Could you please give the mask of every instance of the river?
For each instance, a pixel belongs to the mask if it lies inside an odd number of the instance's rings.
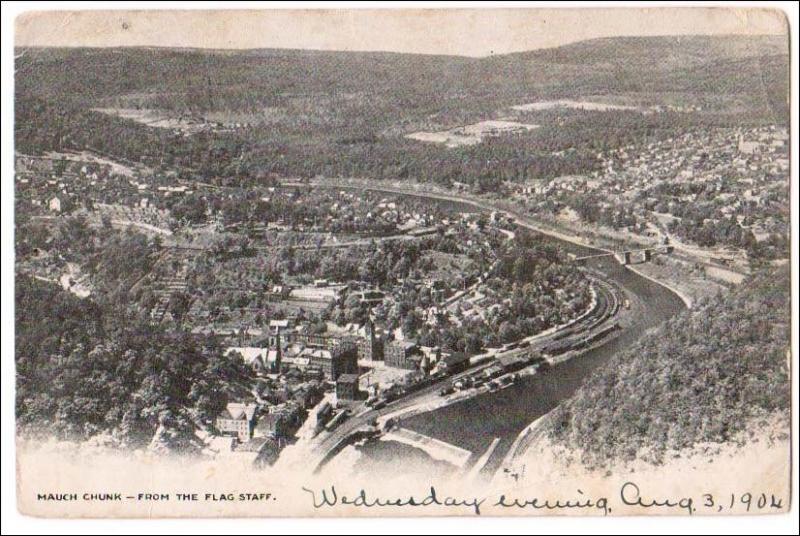
[[[554,367],[548,373],[523,378],[510,387],[500,391],[486,393],[440,409],[403,419],[402,426],[472,451],[473,461],[483,454],[495,437],[501,441],[486,465],[485,472],[490,473],[496,470],[513,442],[522,430],[535,420],[552,410],[561,402],[573,394],[591,372],[606,364],[611,357],[628,347],[648,329],[657,325],[685,309],[685,304],[674,292],[621,265],[612,256],[590,260],[590,267],[605,274],[607,278],[626,290],[632,305],[631,313],[622,325],[623,329],[618,337]],[[390,469],[398,453],[410,454],[418,462],[426,456],[420,451],[408,453],[409,447],[402,448],[390,441],[371,441],[361,448],[361,463],[373,470],[383,467]],[[568,252],[581,256],[603,253],[599,250],[565,241],[546,235],[540,235],[541,240],[557,244]],[[475,207],[465,204],[464,211],[474,212]]]

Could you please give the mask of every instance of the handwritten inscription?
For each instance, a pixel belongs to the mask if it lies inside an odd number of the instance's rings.
[[[487,512],[496,515],[513,510],[546,513],[583,513],[606,516],[615,511],[629,513],[633,510],[639,510],[643,513],[673,513],[677,515],[724,513],[738,514],[775,512],[784,511],[785,501],[782,496],[767,492],[741,491],[721,494],[703,493],[677,496],[661,494],[639,483],[627,481],[610,495],[590,494],[578,487],[573,494],[551,495],[514,495],[511,491],[492,496],[452,495],[430,485],[419,493],[399,492],[393,495],[383,495],[365,488],[347,490],[330,485],[315,489],[300,488],[314,509],[354,508],[373,509],[412,508],[448,508],[454,515],[481,515]],[[187,502],[240,503],[244,502],[281,505],[274,493],[261,491],[241,492],[229,491],[213,493],[179,492],[145,492],[130,494],[114,491],[89,493],[61,492],[36,493],[37,502],[79,502],[98,503],[110,501],[121,502]]]
[[[576,490],[580,497],[575,499],[550,499],[530,498],[522,499],[516,498],[510,499],[504,493],[493,505],[504,508],[519,508],[521,509],[530,508],[538,510],[558,510],[581,509],[595,509],[607,516],[611,511],[608,499],[604,497],[600,497],[595,499],[584,496],[584,493],[580,490]]]
[[[371,493],[361,487],[355,494],[345,494],[333,485],[315,490],[304,487],[302,489],[310,498],[313,508],[320,509],[345,506],[361,508],[436,507],[445,507],[465,510],[475,515],[481,515],[484,506],[502,509],[549,511],[583,511],[606,516],[612,513],[614,503],[630,508],[641,509],[645,512],[665,511],[680,514],[693,515],[702,509],[703,513],[721,512],[725,510],[735,513],[757,511],[782,510],[783,500],[776,495],[746,493],[738,494],[733,493],[725,500],[729,503],[724,505],[711,494],[705,493],[696,498],[692,496],[662,496],[646,492],[635,482],[626,482],[620,488],[617,496],[592,496],[577,488],[574,497],[515,497],[505,493],[496,498],[469,496],[462,497],[444,496],[432,485],[426,493],[388,497]]]
[[[485,500],[480,498],[472,498],[440,497],[437,493],[435,487],[431,486],[428,494],[417,497],[413,495],[397,498],[369,497],[366,491],[362,489],[354,496],[349,496],[337,493],[335,486],[331,485],[329,489],[322,489],[317,492],[304,487],[302,489],[311,496],[314,508],[332,507],[338,505],[344,505],[369,508],[378,507],[413,507],[442,506],[448,507],[471,508],[476,515],[480,515],[480,509]]]
[[[695,512],[694,503],[692,497],[670,498],[655,498],[643,496],[638,485],[632,482],[626,482],[622,487],[620,491],[620,497],[623,504],[630,506],[636,506],[644,508],[662,508],[671,509],[680,508],[690,515]]]

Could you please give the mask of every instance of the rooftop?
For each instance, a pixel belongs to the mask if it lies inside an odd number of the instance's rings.
[[[253,419],[256,409],[256,404],[234,403],[228,403],[225,410],[220,414],[220,418],[239,420],[245,419],[249,421]]]
[[[342,374],[337,378],[337,383],[352,383],[357,384],[359,380],[359,376],[355,374]]]
[[[443,357],[443,361],[448,365],[453,365],[461,363],[469,359],[469,355],[465,353],[461,352],[454,352],[450,354]]]

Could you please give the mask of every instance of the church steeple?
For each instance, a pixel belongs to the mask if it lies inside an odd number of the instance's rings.
[[[373,343],[375,339],[374,329],[374,325],[372,319],[368,315],[365,325],[365,334],[368,339]]]
[[[275,337],[276,352],[275,357],[275,365],[274,363],[275,371],[273,372],[279,373],[281,372],[282,352],[282,347],[281,342],[280,331],[278,331]]]

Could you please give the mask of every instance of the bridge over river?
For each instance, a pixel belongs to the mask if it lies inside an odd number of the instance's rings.
[[[576,256],[573,260],[574,263],[583,264],[591,260],[606,257],[615,257],[621,264],[626,265],[651,261],[653,256],[657,254],[669,254],[673,252],[673,247],[668,245],[654,247],[637,249],[624,250],[617,252],[606,252],[580,256]]]
[[[513,218],[515,225],[541,234],[541,240],[558,245],[575,259],[624,291],[630,302],[631,309],[619,335],[553,367],[547,373],[523,377],[508,388],[483,394],[431,411],[403,419],[403,428],[471,452],[473,458],[483,455],[489,459],[480,460],[481,476],[488,476],[496,471],[514,440],[530,423],[548,413],[577,389],[591,372],[631,345],[648,329],[661,323],[686,308],[684,301],[668,287],[640,274],[631,265],[636,255],[649,256],[667,249],[630,250],[627,264],[625,254],[588,246],[578,239],[544,229],[523,215],[495,206],[491,202],[460,198],[454,195],[436,194],[417,191],[409,192],[390,187],[335,184],[314,184],[314,186],[356,190],[366,189],[414,197],[464,207],[465,211],[497,211]],[[333,437],[320,442],[311,460],[315,464],[331,457],[339,440]],[[343,424],[342,434],[378,417],[379,413],[372,410]],[[392,449],[391,441],[371,441],[371,448]],[[387,475],[396,472],[396,466],[387,465]],[[405,401],[397,401],[395,410],[405,405]]]
[[[507,389],[483,394],[433,411],[412,416],[403,420],[404,427],[477,453],[486,452],[494,438],[501,439],[481,469],[481,477],[490,477],[498,468],[515,439],[530,423],[545,415],[574,393],[592,372],[629,347],[646,331],[685,309],[682,299],[665,287],[641,275],[619,262],[614,255],[603,255],[586,261],[593,270],[600,272],[624,290],[632,306],[626,317],[618,336],[554,366],[547,373],[523,377]]]

